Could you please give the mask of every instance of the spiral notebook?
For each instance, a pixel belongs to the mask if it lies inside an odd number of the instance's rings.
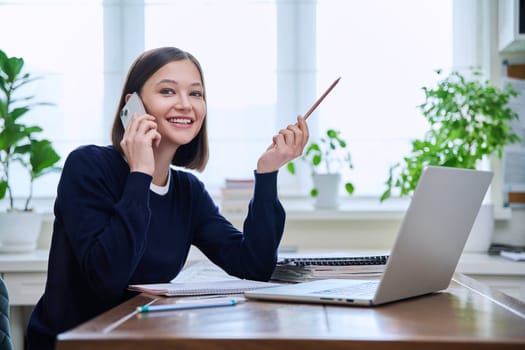
[[[346,266],[369,265],[382,265],[386,264],[389,255],[372,255],[370,256],[347,256],[343,257],[339,256],[335,257],[288,257],[278,261],[278,266],[290,265],[293,266]]]
[[[278,286],[278,284],[251,280],[246,280],[228,279],[230,280],[207,282],[179,282],[151,284],[143,284],[129,285],[127,289],[131,290],[155,295],[168,296],[193,296],[216,295],[222,295],[241,294],[246,291],[263,288]]]

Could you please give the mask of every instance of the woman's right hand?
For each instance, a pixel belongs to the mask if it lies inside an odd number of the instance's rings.
[[[141,172],[152,175],[155,169],[155,162],[154,158],[153,147],[158,147],[161,140],[161,136],[157,129],[157,124],[155,118],[149,114],[139,115],[135,114],[131,119],[129,124],[125,131],[122,139],[120,145],[124,153],[130,168],[130,172]]]
[[[278,134],[273,137],[272,143],[260,157],[257,163],[257,173],[266,173],[276,171],[285,164],[301,155],[309,139],[309,129],[304,117],[298,116],[296,124],[287,126],[287,128],[280,130]]]

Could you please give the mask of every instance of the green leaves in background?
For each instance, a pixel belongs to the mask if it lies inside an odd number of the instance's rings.
[[[417,139],[412,142],[412,149],[411,153],[389,169],[389,175],[386,182],[387,188],[379,199],[383,201],[390,197],[394,188],[398,189],[401,197],[412,193],[416,186],[423,169],[428,166],[444,166],[474,169],[480,160],[487,156],[495,154],[501,158],[505,146],[520,141],[520,137],[512,131],[512,122],[520,118],[508,105],[510,99],[519,94],[509,85],[500,90],[487,80],[481,81],[481,73],[477,70],[472,70],[472,80],[468,80],[458,72],[453,72],[447,77],[439,82],[435,88],[422,87],[425,94],[425,102],[419,106],[420,110],[429,123],[429,129],[422,139]],[[443,72],[437,71],[438,76]]]
[[[27,125],[20,122],[21,118],[37,105],[47,105],[47,103],[31,103],[35,96],[18,96],[17,93],[20,88],[36,80],[28,73],[23,74],[24,59],[15,57],[9,57],[4,51],[0,50],[0,96],[0,121],[2,129],[0,133],[0,200],[7,195],[9,199],[9,210],[14,210],[14,199],[10,182],[10,169],[13,162],[18,162],[27,170],[30,177],[29,194],[25,202],[24,210],[29,210],[29,204],[32,197],[32,188],[34,180],[50,172],[61,170],[54,165],[61,159],[48,140],[38,140],[34,135],[42,131],[41,127],[33,125]]]
[[[352,169],[353,166],[350,152],[347,149],[347,142],[343,139],[339,130],[332,129],[328,129],[323,137],[319,138],[319,140],[310,142],[303,155],[300,159],[308,163],[310,166],[312,173],[339,173],[343,168]],[[344,185],[346,192],[351,195],[354,191],[354,185],[350,182],[346,182]],[[296,174],[296,170],[294,162],[287,163],[287,170],[292,174]],[[310,196],[315,197],[318,195],[318,190],[314,188],[310,192]]]

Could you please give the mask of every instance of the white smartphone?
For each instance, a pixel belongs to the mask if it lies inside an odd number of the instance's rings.
[[[144,106],[138,94],[134,92],[129,99],[121,111],[120,116],[124,129],[126,129],[133,115],[136,113],[139,115],[142,115],[146,113]]]

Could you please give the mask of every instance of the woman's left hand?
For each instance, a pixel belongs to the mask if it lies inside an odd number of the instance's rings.
[[[290,125],[285,129],[280,130],[278,134],[273,137],[273,142],[260,157],[257,164],[257,173],[267,173],[276,171],[282,166],[292,160],[302,155],[304,149],[309,139],[309,133],[308,126],[303,116],[298,116],[296,124]]]

